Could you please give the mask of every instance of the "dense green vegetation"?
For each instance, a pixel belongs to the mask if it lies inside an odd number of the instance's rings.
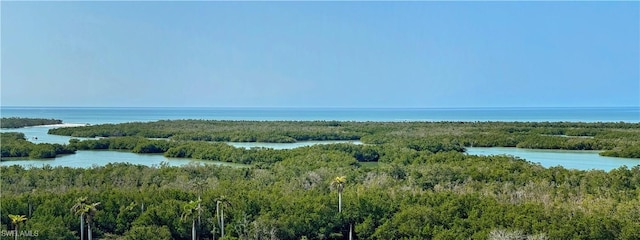
[[[50,129],[49,133],[54,134],[81,137],[108,137],[131,136],[142,138],[167,138],[176,142],[193,141],[273,142],[290,142],[310,140],[360,140],[366,144],[387,145],[397,145],[419,150],[463,151],[463,147],[514,147],[538,149],[595,150],[607,150],[604,155],[619,157],[640,157],[640,123],[581,123],[559,122],[554,123],[518,122],[348,122],[320,121],[307,122],[285,121],[217,121],[195,120],[177,120],[140,123],[108,124],[91,126]],[[154,142],[160,144],[166,143]]]
[[[33,118],[20,118],[16,117],[4,118],[4,117],[0,119],[0,128],[18,128],[30,126],[48,125],[55,124],[61,124],[62,120],[51,119]]]
[[[601,155],[606,156],[617,157],[636,158],[640,158],[640,145],[636,144],[635,145],[631,145],[624,147],[620,147],[605,151],[602,152]]]
[[[548,168],[509,156],[474,156],[463,153],[465,146],[501,146],[570,149],[609,149],[603,153],[630,156],[637,153],[640,129],[638,124],[616,123],[465,123],[450,122],[428,123],[286,122],[202,121],[185,120],[54,129],[50,133],[103,138],[82,141],[74,139],[65,148],[73,150],[96,149],[126,150],[138,153],[162,153],[166,156],[212,160],[248,164],[247,168],[238,168],[193,164],[182,167],[150,167],[128,164],[113,164],[85,169],[43,167],[27,169],[18,166],[0,167],[1,175],[0,230],[38,231],[37,239],[78,239],[81,235],[107,239],[190,239],[194,233],[201,239],[347,239],[350,233],[357,239],[506,239],[640,239],[640,165],[615,169],[608,172],[569,170],[559,167]],[[326,144],[285,150],[236,148],[218,141],[236,140],[265,141],[324,139],[346,140],[359,139],[367,144]],[[3,155],[8,141],[8,150],[30,144],[19,133],[2,134]],[[13,224],[11,216],[25,216],[26,220]]]
[[[0,153],[1,151],[0,159],[3,160],[10,157],[29,158],[39,159],[40,158],[53,158],[60,154],[70,154],[75,153],[75,149],[68,145],[44,143],[35,144],[26,140],[24,134],[20,133],[10,132],[8,133],[0,133]]]
[[[620,167],[609,172],[568,170],[560,167],[546,168],[506,156],[483,157],[466,155],[455,151],[434,153],[406,148],[379,152],[388,161],[375,167],[363,167],[345,146],[317,146],[271,152],[279,157],[276,161],[249,168],[234,168],[211,165],[189,165],[182,167],[150,167],[127,164],[114,164],[86,169],[40,167],[27,170],[19,166],[1,167],[2,175],[1,229],[13,229],[8,214],[25,215],[28,219],[20,226],[21,230],[39,231],[36,239],[72,239],[80,237],[80,222],[76,211],[71,211],[83,196],[87,205],[95,206],[89,225],[94,237],[110,239],[191,239],[192,228],[201,239],[220,239],[223,225],[226,239],[345,239],[352,225],[354,239],[496,239],[505,235],[554,239],[640,239],[640,165],[632,168]],[[339,176],[345,176],[341,191],[331,182]],[[342,196],[341,213],[338,204],[339,192]]]
[[[105,137],[128,136],[138,136],[148,138],[171,138],[175,140],[214,141],[249,142],[276,142],[283,143],[312,140],[358,140],[363,133],[356,129],[340,127],[344,123],[319,121],[311,122],[302,122],[290,121],[284,122],[272,121],[217,121],[195,120],[179,120],[171,121],[165,120],[154,122],[144,123],[136,122],[132,123],[96,125],[77,128],[58,128],[49,130],[50,134],[62,135],[78,137]]]

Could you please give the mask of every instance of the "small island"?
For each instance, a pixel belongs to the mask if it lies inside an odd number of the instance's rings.
[[[33,126],[49,125],[58,124],[62,124],[62,120],[55,119],[33,118],[26,118],[14,117],[4,118],[4,117],[0,119],[0,128],[19,128]]]
[[[350,122],[328,121],[237,121],[215,120],[162,120],[153,122],[136,122],[116,124],[105,124],[76,127],[63,127],[48,130],[49,134],[75,137],[102,138],[82,141],[75,141],[70,144],[75,148],[85,150],[107,149],[118,150],[131,150],[136,153],[163,153],[166,157],[193,158],[211,160],[220,158],[229,161],[236,158],[239,163],[247,163],[245,158],[233,157],[213,157],[224,150],[212,151],[212,142],[250,142],[289,143],[301,141],[343,141],[357,140],[362,141],[366,146],[355,146],[363,150],[380,153],[393,152],[390,148],[409,149],[415,151],[427,151],[432,153],[453,151],[464,152],[466,147],[512,147],[532,149],[581,150],[598,150],[605,156],[631,158],[640,158],[640,124],[636,123],[532,122]],[[366,161],[378,161],[374,158]]]

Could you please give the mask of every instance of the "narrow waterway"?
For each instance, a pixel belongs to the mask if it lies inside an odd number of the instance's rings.
[[[512,155],[548,167],[560,166],[571,169],[588,170],[594,169],[608,171],[623,166],[632,167],[640,164],[640,159],[606,157],[600,156],[598,151],[545,150],[510,148],[499,147],[489,148],[469,147],[466,154],[486,156],[491,155]],[[170,166],[181,166],[187,164],[214,164],[241,167],[247,165],[200,160],[173,158],[167,158],[160,154],[139,154],[123,151],[77,151],[76,154],[64,155],[53,159],[41,160],[25,159],[0,162],[0,166],[5,166],[17,164],[26,167],[40,167],[44,165],[87,168],[94,166],[103,166],[109,163],[117,163],[122,162],[152,166],[160,166],[160,164],[166,164]],[[38,126],[15,129],[0,129],[1,132],[23,132],[27,139],[35,143],[53,143],[66,144],[72,138],[67,136],[47,135],[48,130],[57,126]],[[234,142],[226,143],[233,146],[245,148],[262,147],[276,149],[288,149],[319,144],[344,143],[363,144],[359,141],[305,141],[293,143],[278,143]]]
[[[565,168],[583,170],[588,170],[595,169],[608,171],[623,166],[632,167],[640,164],[640,159],[626,158],[620,158],[600,156],[598,151],[570,150],[550,150],[528,149],[517,148],[495,147],[489,148],[471,147],[467,149],[467,154],[484,156],[493,155],[509,155],[518,157],[541,165],[547,167],[561,166]]]
[[[95,166],[103,166],[110,163],[129,163],[150,166],[159,166],[163,164],[170,166],[182,166],[188,164],[212,164],[236,167],[245,167],[249,165],[224,162],[201,160],[178,158],[169,158],[165,157],[161,154],[138,154],[125,151],[118,151],[97,150],[93,151],[77,151],[75,154],[63,155],[50,159],[14,159],[0,162],[0,166],[19,165],[26,168],[35,167],[42,167],[44,165],[80,168],[89,168]],[[57,126],[38,126],[15,129],[1,129],[0,132],[19,132],[24,133],[26,138],[30,141],[36,143],[50,143],[67,144],[72,137],[47,134],[48,130]],[[362,144],[358,141],[305,141],[293,143],[271,143],[241,142],[230,142],[226,143],[235,147],[248,148],[260,147],[276,149],[288,149],[319,144],[342,143],[347,143]]]
[[[248,165],[223,162],[199,160],[179,158],[167,158],[160,154],[139,154],[123,151],[94,150],[96,151],[77,151],[75,154],[63,155],[50,159],[25,159],[5,161],[0,162],[0,166],[19,165],[26,168],[37,167],[41,167],[45,165],[49,165],[53,167],[59,167],[88,168],[96,166],[104,166],[110,163],[128,163],[147,166],[158,167],[164,164],[171,166],[182,166],[188,164],[212,164],[236,167],[244,167]]]

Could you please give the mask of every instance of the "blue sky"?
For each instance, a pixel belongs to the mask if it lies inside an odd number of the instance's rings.
[[[640,2],[12,2],[2,1],[1,9],[1,105],[6,106],[180,106],[203,107],[572,107],[597,106],[640,106]]]

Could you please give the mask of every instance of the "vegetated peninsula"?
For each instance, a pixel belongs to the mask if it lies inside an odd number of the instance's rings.
[[[33,126],[49,125],[58,124],[62,124],[62,120],[55,119],[33,118],[28,118],[12,117],[4,118],[4,117],[0,119],[0,128],[19,128]]]
[[[12,132],[7,132],[5,133],[0,133],[0,140],[1,144],[0,149],[0,161],[8,160],[11,158],[29,158],[33,159],[54,158],[58,155],[63,154],[74,154],[76,150],[68,145],[45,143],[40,143],[36,144],[26,140],[24,133]]]
[[[346,140],[359,140],[375,149],[394,147],[405,148],[417,151],[429,150],[433,152],[450,151],[464,152],[465,147],[513,147],[535,149],[592,150],[604,150],[601,154],[606,156],[640,158],[640,123],[602,123],[558,122],[351,122],[329,121],[228,121],[206,120],[164,120],[153,122],[141,122],[58,128],[49,130],[50,134],[80,137],[109,137],[105,139],[78,141],[74,142],[78,149],[127,149],[142,153],[146,152],[163,153],[169,157],[186,157],[180,149],[189,148],[194,153],[196,149],[212,147],[209,145],[200,145],[196,142],[268,142],[285,143],[301,141]],[[175,141],[152,141],[147,138],[165,138]],[[121,140],[117,137],[129,137]]]

